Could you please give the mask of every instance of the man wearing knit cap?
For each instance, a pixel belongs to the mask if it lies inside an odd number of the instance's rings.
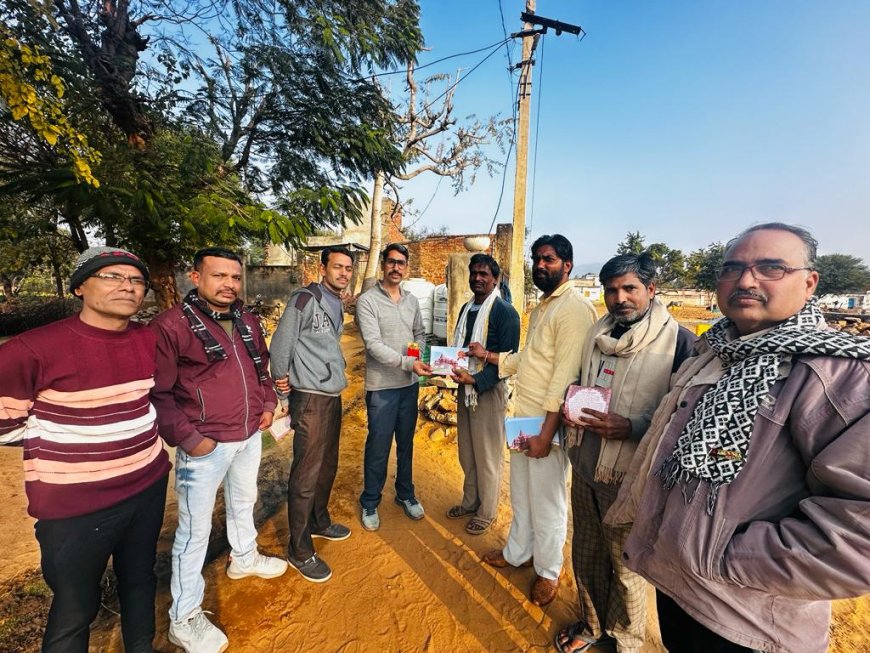
[[[139,310],[148,288],[148,270],[136,255],[118,248],[94,247],[80,255],[71,278],[70,291],[82,301],[81,313],[25,333],[0,346],[0,444],[23,444],[28,513],[37,520],[35,530],[40,547],[42,574],[54,594],[41,649],[48,653],[88,652],[89,627],[100,607],[100,583],[110,557],[117,577],[124,648],[128,652],[153,652],[156,544],[163,518],[169,461],[158,434],[155,411],[148,399],[155,375],[155,339],[151,330],[129,320]]]
[[[241,289],[241,262],[237,255],[225,249],[209,248],[196,253],[191,278],[195,286],[180,304],[158,316],[150,325],[157,336],[158,371],[153,396],[162,435],[176,450],[176,492],[178,499],[178,525],[172,552],[172,566],[169,640],[189,653],[216,653],[228,647],[226,635],[209,621],[201,609],[205,587],[202,571],[206,556],[217,489],[223,483],[226,506],[227,536],[232,549],[227,575],[234,580],[250,576],[273,579],[287,571],[286,561],[258,553],[253,511],[257,496],[257,478],[261,453],[260,430],[270,427],[277,401],[269,373],[269,356],[258,318],[244,310],[238,295]]]

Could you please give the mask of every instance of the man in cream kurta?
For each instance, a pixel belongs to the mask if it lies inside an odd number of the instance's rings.
[[[518,417],[546,417],[540,435],[530,438],[526,449],[510,456],[510,477],[512,520],[507,543],[503,549],[486,553],[484,561],[495,567],[528,566],[533,559],[536,575],[531,596],[536,605],[547,605],[555,597],[563,562],[563,546],[567,532],[567,508],[566,487],[568,459],[562,447],[552,441],[560,426],[560,410],[566,388],[577,377],[587,333],[597,318],[593,305],[575,290],[569,280],[573,264],[572,245],[563,235],[541,236],[532,246],[533,278],[535,285],[544,293],[540,302],[531,313],[525,348],[521,352],[495,354],[486,352],[478,342],[469,346],[471,354],[492,363],[498,361],[500,377],[516,375],[514,413]]]

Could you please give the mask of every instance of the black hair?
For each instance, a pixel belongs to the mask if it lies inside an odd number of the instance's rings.
[[[345,255],[350,258],[353,263],[354,259],[354,255],[348,247],[341,245],[331,245],[324,248],[321,253],[320,260],[325,267],[328,263],[329,256],[334,253]]]
[[[241,265],[243,265],[242,261],[239,255],[227,249],[218,247],[210,247],[199,250],[194,256],[193,261],[193,266],[196,271],[200,271],[203,263],[203,259],[207,257],[218,257],[236,261]]]
[[[476,253],[471,258],[469,262],[469,271],[471,271],[472,266],[479,265],[486,265],[490,270],[494,278],[498,279],[501,272],[498,262],[491,256],[484,253]]]
[[[562,261],[573,263],[573,248],[569,240],[561,234],[554,234],[552,235],[545,235],[541,236],[533,242],[531,248],[532,256],[541,247],[549,245],[553,248],[556,254]]]
[[[725,250],[727,252],[735,244],[750,233],[762,230],[777,230],[789,232],[796,236],[803,242],[806,252],[806,265],[814,269],[816,262],[818,242],[808,230],[798,226],[779,222],[770,222],[751,226],[726,243]]]
[[[644,286],[648,286],[655,281],[657,272],[655,262],[649,253],[645,252],[640,254],[624,254],[613,257],[604,264],[599,274],[600,282],[604,284],[613,279],[628,274],[635,274]]]
[[[381,253],[381,260],[385,261],[390,251],[396,251],[403,255],[407,261],[410,258],[408,249],[403,245],[399,243],[389,243],[384,249]]]

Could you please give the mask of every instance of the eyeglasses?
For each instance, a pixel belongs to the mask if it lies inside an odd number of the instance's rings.
[[[812,267],[791,267],[780,264],[770,263],[763,263],[748,265],[740,263],[729,263],[722,266],[717,275],[718,280],[723,281],[734,281],[740,279],[748,269],[754,279],[771,281],[780,280],[787,274],[801,270],[812,270]]]
[[[407,260],[404,260],[392,258],[385,259],[385,263],[387,266],[391,266],[399,268],[405,268],[407,265]]]
[[[132,287],[137,289],[141,288],[147,290],[149,286],[149,282],[142,277],[124,275],[116,273],[96,273],[90,276],[100,279],[108,285],[115,288],[123,286],[125,281],[129,281]]]

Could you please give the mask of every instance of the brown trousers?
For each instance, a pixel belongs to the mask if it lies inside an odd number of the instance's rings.
[[[578,592],[581,618],[588,626],[591,637],[600,638],[606,634],[617,640],[617,651],[627,653],[639,651],[644,644],[646,620],[647,586],[643,578],[628,569],[623,563],[622,554],[631,526],[611,527],[602,523],[602,519],[617,497],[619,486],[590,485],[575,471],[572,476],[571,498],[573,523],[572,560]]]
[[[464,474],[462,507],[466,510],[476,511],[477,516],[487,521],[496,518],[506,445],[505,426],[506,394],[504,382],[499,382],[495,387],[478,396],[478,405],[474,411],[465,406],[465,386],[461,386],[457,394],[457,422],[459,462]]]
[[[288,555],[298,561],[305,561],[315,553],[310,533],[324,531],[332,523],[328,510],[328,503],[337,470],[342,409],[341,396],[327,396],[295,390],[289,395],[289,411],[294,432],[293,456],[288,483],[288,516],[290,536],[288,546]]]

